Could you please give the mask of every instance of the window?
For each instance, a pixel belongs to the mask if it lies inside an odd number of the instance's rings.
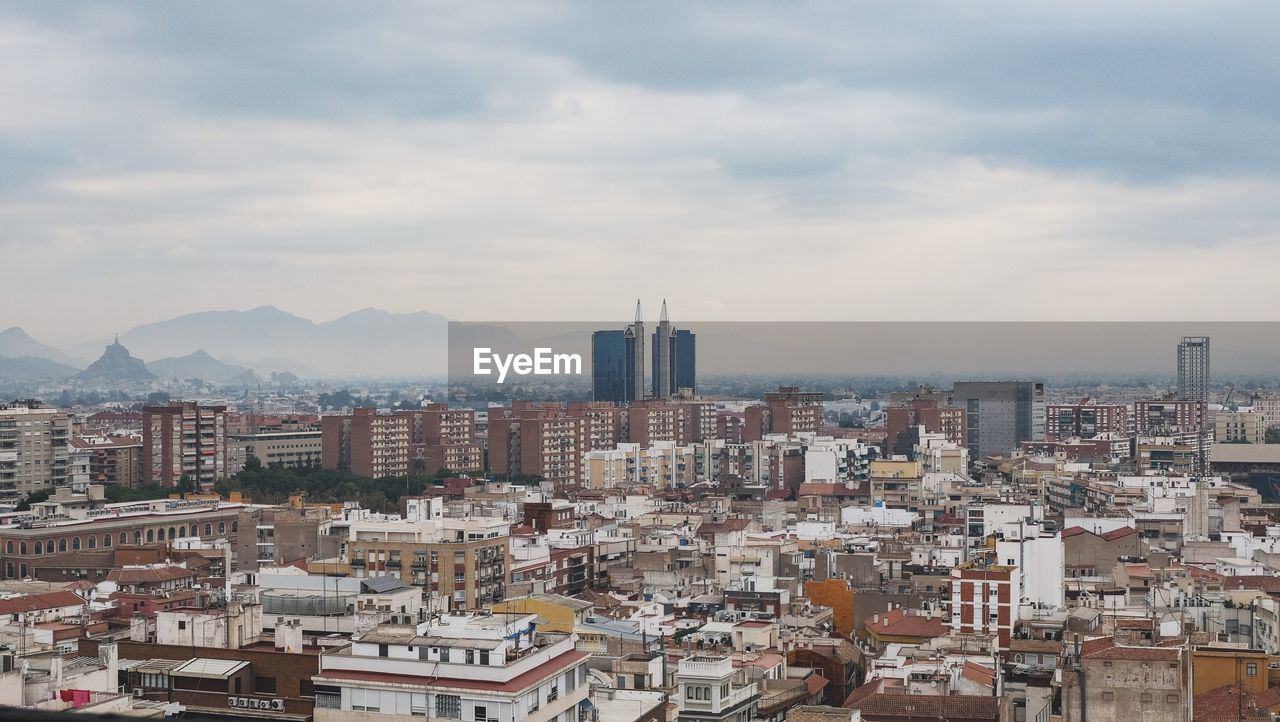
[[[490,665],[490,654],[489,650],[481,650],[479,653],[479,664],[484,665]]]
[[[378,644],[378,656],[384,658],[389,656],[389,644]]]
[[[454,695],[436,695],[436,716],[447,719],[461,719],[461,697]]]
[[[1140,701],[1144,703],[1149,703],[1153,701],[1153,696],[1149,693],[1142,693],[1140,696]]]
[[[350,693],[351,699],[351,709],[354,711],[368,711],[381,712],[379,701],[381,692],[374,690],[367,690],[359,688],[352,688]]]
[[[686,687],[686,699],[694,699],[694,687]]]
[[[14,553],[14,545],[12,540],[8,540],[6,544],[6,551],[9,555]]]
[[[467,649],[465,652],[465,660],[466,664],[475,664],[475,650]]]
[[[271,677],[255,676],[254,681],[254,689],[257,694],[275,694],[277,690],[276,677]]]
[[[20,542],[19,548],[20,550],[19,554],[25,555],[28,553],[27,546],[26,542]]]
[[[112,544],[112,538],[110,534],[104,534],[102,538],[102,547],[110,547]]]
[[[187,624],[185,620],[181,620],[177,622],[178,626],[178,630],[185,630]]]
[[[81,549],[81,541],[80,537],[76,537],[72,539],[72,550],[77,551]]]
[[[127,536],[127,532],[123,531],[119,533],[118,539],[118,543],[123,545],[128,543]]]
[[[474,713],[473,718],[475,722],[487,722],[487,710],[485,706],[477,705],[474,708]]]
[[[148,529],[146,532],[146,539],[148,543],[155,541],[155,533],[154,529]]]
[[[1256,677],[1257,675],[1258,668],[1256,663],[1251,662],[1246,665],[1246,673],[1248,677]]]
[[[59,539],[59,552],[67,552],[67,542],[66,538]],[[25,553],[25,548],[22,552]]]

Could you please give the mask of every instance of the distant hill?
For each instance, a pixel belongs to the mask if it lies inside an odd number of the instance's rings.
[[[241,366],[222,363],[202,349],[185,356],[165,358],[146,363],[147,370],[160,376],[178,379],[187,379],[196,378],[216,383],[225,383],[234,380],[242,381],[247,378],[252,384],[253,370]]]
[[[106,347],[102,356],[91,364],[85,370],[74,377],[75,381],[84,384],[127,383],[143,383],[156,379],[155,375],[148,371],[143,361],[132,356],[127,348],[117,341]]]
[[[269,305],[244,311],[232,310],[195,313],[136,327],[120,335],[120,341],[142,358],[162,358],[187,355],[203,350],[215,358],[271,359],[273,368],[260,368],[245,361],[239,362],[264,375],[280,369],[304,375],[304,369],[312,368],[321,376],[412,376],[443,375],[446,371],[447,320],[441,316],[425,312],[402,314],[367,308],[328,322],[315,323]]]
[[[30,336],[21,327],[11,327],[0,332],[0,357],[13,359],[27,357],[47,359],[64,365],[68,365],[72,362],[67,355],[58,349],[41,343]]]
[[[79,372],[78,368],[42,357],[23,356],[14,358],[0,357],[0,387],[7,383],[32,383],[63,380],[75,375]]]

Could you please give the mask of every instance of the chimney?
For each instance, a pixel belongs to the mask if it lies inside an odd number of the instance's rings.
[[[277,650],[292,654],[298,654],[302,652],[303,644],[303,636],[300,621],[296,619],[290,620],[278,619],[275,627],[274,638],[274,645]]]
[[[104,642],[99,645],[98,655],[100,662],[107,668],[108,676],[108,680],[116,680],[118,676],[118,645],[114,642]]]

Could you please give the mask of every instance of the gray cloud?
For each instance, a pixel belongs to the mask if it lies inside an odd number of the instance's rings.
[[[319,320],[372,304],[399,311],[427,309],[460,318],[582,318],[581,308],[629,307],[629,299],[662,291],[693,318],[1265,318],[1270,306],[1262,283],[1231,299],[1169,297],[1153,304],[1133,279],[1154,273],[1168,278],[1221,277],[1280,261],[1280,102],[1271,90],[1280,83],[1272,37],[1280,10],[1267,4],[1093,3],[874,6],[816,2],[623,4],[580,3],[438,4],[296,3],[9,5],[0,14],[0,240],[15,291],[44,296],[55,277],[58,293],[6,321],[56,341],[206,308],[275,304]],[[1081,284],[1109,290],[1064,304],[1047,288]],[[111,298],[109,322],[81,310]]]

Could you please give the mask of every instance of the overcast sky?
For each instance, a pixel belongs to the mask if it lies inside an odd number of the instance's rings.
[[[463,320],[628,319],[637,295],[654,311],[665,295],[676,318],[692,320],[1275,319],[1275,269],[1280,267],[1280,5],[1273,3],[1074,2],[1054,3],[457,3],[6,3],[0,6],[0,262],[6,298],[0,320],[53,343],[94,336],[191,311],[272,304],[319,321],[370,305],[396,311],[430,310]]]

